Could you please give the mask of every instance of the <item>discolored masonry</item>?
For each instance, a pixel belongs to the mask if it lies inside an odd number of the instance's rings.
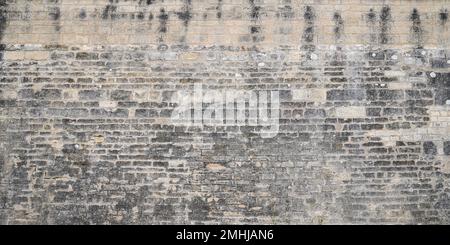
[[[309,1],[248,0],[244,1],[138,0],[84,0],[75,5],[69,1],[0,1],[0,224],[450,224],[450,34],[448,18],[448,0],[402,2],[398,0],[376,1],[347,0]],[[184,115],[183,120],[175,120],[174,111]]]

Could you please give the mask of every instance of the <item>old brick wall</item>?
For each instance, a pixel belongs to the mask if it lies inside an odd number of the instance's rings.
[[[448,19],[449,0],[388,0],[382,1],[352,0],[0,0],[0,224],[256,224],[450,224],[450,26]],[[177,99],[179,92],[191,91],[197,85],[205,91],[277,91],[280,99],[276,134],[266,138],[261,132],[261,126],[247,123],[191,124],[175,123],[170,116],[180,103]],[[207,102],[193,94],[202,106]]]

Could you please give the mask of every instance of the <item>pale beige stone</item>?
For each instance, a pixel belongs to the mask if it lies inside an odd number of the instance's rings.
[[[78,91],[73,89],[69,89],[71,90],[65,90],[63,94],[65,100],[70,101],[78,100]]]
[[[442,156],[442,169],[441,167],[442,172],[449,174],[450,174],[450,157],[448,156]]]
[[[366,117],[366,111],[365,107],[359,106],[350,106],[348,107],[340,107],[336,108],[335,113],[336,117],[349,118],[353,118]]]
[[[4,54],[5,61],[6,60],[23,60],[25,56],[24,53],[25,52],[19,51],[9,51]]]
[[[222,170],[226,168],[223,165],[215,163],[210,163],[206,165],[207,169],[215,171],[213,170]]]
[[[30,60],[46,60],[48,59],[50,55],[48,51],[26,51],[25,54],[25,59]]]
[[[117,106],[117,102],[113,101],[99,101],[99,105],[100,107],[109,108],[115,108]]]
[[[394,77],[402,77],[406,75],[407,74],[403,71],[395,71],[391,70],[389,71],[385,71],[385,76]]]
[[[200,55],[200,53],[196,52],[187,52],[189,53],[184,53],[180,55],[180,60],[195,60],[199,59]]]
[[[412,83],[408,82],[392,82],[394,83],[389,83],[388,86],[390,89],[396,89],[400,90],[405,89],[412,89]]]
[[[0,99],[16,99],[18,94],[17,95],[17,91],[9,90],[4,90],[0,92]]]
[[[97,144],[100,144],[104,142],[105,141],[105,137],[103,135],[97,134],[98,135],[94,135],[92,138],[93,142]]]
[[[324,89],[299,89],[297,90],[293,90],[292,92],[293,100],[298,101],[308,101],[321,102],[325,102],[326,100],[326,90]]]
[[[63,142],[60,140],[54,140],[50,142],[50,143],[53,149],[54,148],[56,150],[61,151],[63,148]]]

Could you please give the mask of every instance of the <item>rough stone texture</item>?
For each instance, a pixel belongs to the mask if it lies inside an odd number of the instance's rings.
[[[164,0],[0,0],[0,224],[356,224],[450,224],[450,37],[448,15],[449,2],[445,0],[422,1],[394,0],[383,1],[347,0],[300,1],[296,0]],[[278,135],[264,139],[255,126],[186,126],[173,124],[169,119],[176,105],[173,101],[175,92],[191,89],[197,83],[204,89],[279,90],[281,102]]]

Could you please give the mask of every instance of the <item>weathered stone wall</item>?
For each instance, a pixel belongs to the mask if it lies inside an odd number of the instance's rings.
[[[277,0],[0,0],[0,223],[5,224],[272,224],[359,224],[374,223],[450,224],[450,24],[448,20],[449,0],[416,1],[322,0],[317,1]],[[280,99],[276,134],[266,138],[261,132],[261,126],[248,123],[192,124],[174,123],[171,116],[179,104],[176,92],[189,91],[199,85],[206,91],[277,91]],[[208,102],[196,97],[202,106]]]

